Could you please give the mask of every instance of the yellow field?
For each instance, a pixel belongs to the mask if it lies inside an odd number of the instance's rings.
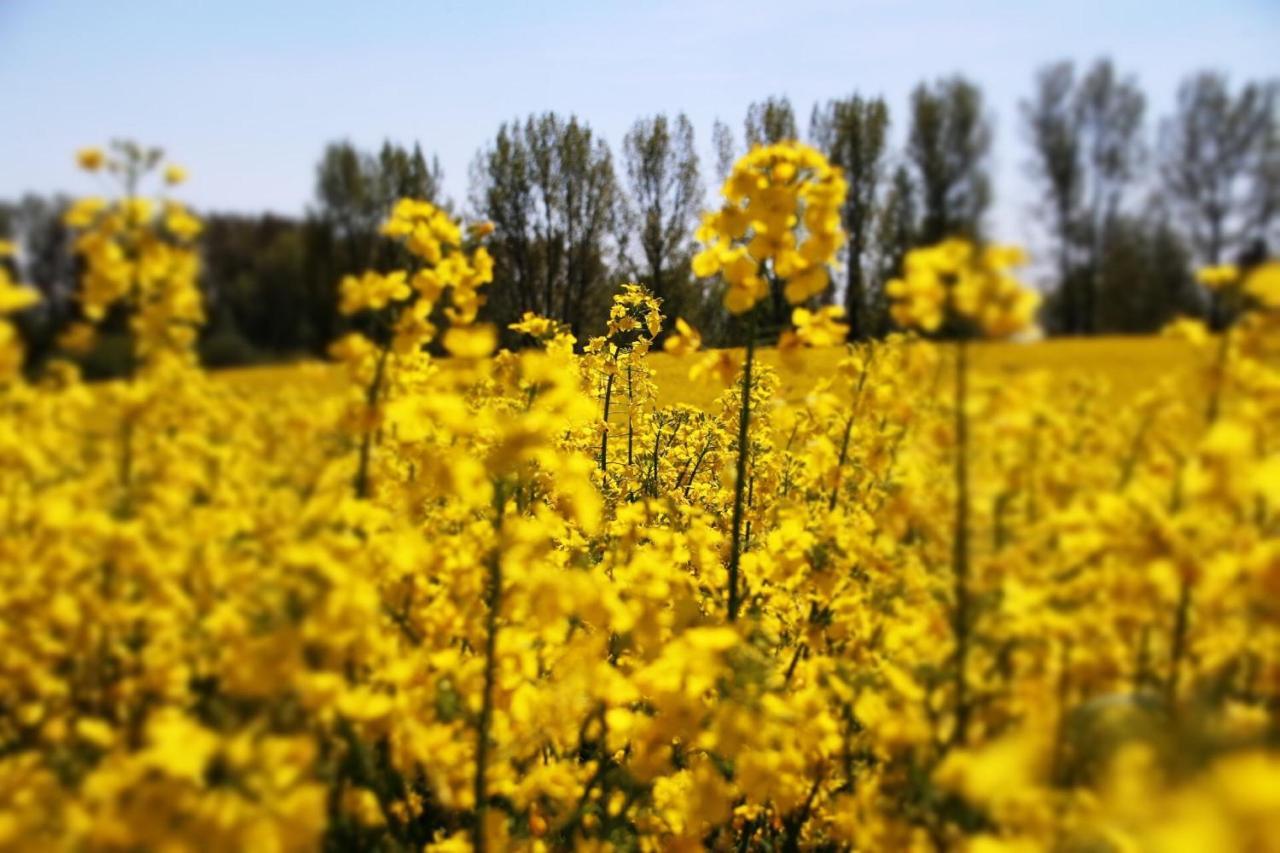
[[[1122,403],[1162,379],[1196,367],[1198,354],[1183,341],[1159,337],[1058,338],[1026,343],[992,342],[974,345],[974,366],[989,376],[1011,376],[1045,370],[1058,377],[1085,377],[1105,380],[1106,391]],[[236,385],[266,394],[302,385],[324,394],[344,387],[344,378],[334,366],[318,362],[223,370],[216,375]],[[679,359],[658,351],[647,356],[659,391],[660,405],[687,404],[706,409],[725,389],[713,380],[690,382],[689,371],[693,359]],[[789,402],[799,402],[821,378],[832,377],[845,349],[836,347],[806,351],[799,371],[785,364],[773,348],[758,351],[760,362],[778,368],[781,380],[779,396]]]
[[[156,224],[129,198],[116,214],[81,205],[88,269],[83,297],[101,316],[124,299],[139,365],[129,380],[86,385],[65,364],[28,383],[11,325],[0,329],[0,485],[0,850],[619,850],[1277,850],[1280,815],[1280,373],[1264,353],[1280,328],[1280,263],[1239,285],[1243,316],[1217,340],[1196,320],[1177,325],[1178,337],[1001,343],[1032,323],[1037,298],[1008,272],[1018,252],[951,241],[914,251],[891,289],[895,323],[917,330],[957,329],[971,344],[898,336],[850,351],[838,309],[810,310],[838,241],[841,178],[813,151],[753,152],[734,186],[756,201],[707,217],[719,244],[698,254],[695,271],[726,278],[725,309],[756,329],[772,275],[784,275],[792,327],[742,371],[738,352],[700,353],[697,331],[662,316],[659,300],[634,283],[616,294],[606,327],[579,352],[562,322],[529,314],[511,327],[538,345],[493,356],[496,330],[476,318],[493,270],[484,245],[459,244],[461,226],[425,201],[397,203],[386,233],[403,238],[417,269],[344,278],[341,311],[380,317],[389,336],[344,335],[331,345],[334,360],[205,375],[193,354],[199,305],[194,248],[164,243],[183,223]],[[35,299],[0,279],[0,308]],[[662,328],[684,360],[650,352]],[[803,221],[801,250],[776,233]],[[443,296],[448,329],[427,321]],[[128,256],[151,253],[136,282]]]

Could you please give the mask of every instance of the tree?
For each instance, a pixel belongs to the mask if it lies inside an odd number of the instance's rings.
[[[787,96],[770,96],[763,101],[755,102],[750,105],[744,123],[745,136],[748,147],[765,144],[772,144],[786,140],[799,139],[794,110]]]
[[[1275,223],[1280,200],[1280,129],[1277,125],[1277,85],[1273,82],[1249,82],[1233,95],[1224,74],[1208,71],[1190,77],[1180,85],[1174,114],[1162,123],[1159,141],[1160,173],[1164,190],[1175,209],[1198,262],[1214,266],[1244,253],[1255,243],[1265,243]],[[1212,317],[1216,324],[1222,321],[1220,306],[1214,306]]]
[[[1107,241],[1099,258],[1097,274],[1099,293],[1097,321],[1098,331],[1105,333],[1143,334],[1156,332],[1180,314],[1196,314],[1203,310],[1190,269],[1190,250],[1166,218],[1160,215],[1132,216],[1119,214],[1110,225]]]
[[[884,334],[889,329],[888,308],[884,295],[884,283],[901,274],[906,253],[918,244],[916,191],[909,169],[902,164],[895,168],[875,217],[875,248],[872,266],[875,279],[873,298],[868,310],[869,328],[874,334]]]
[[[1112,226],[1120,212],[1124,194],[1135,177],[1143,156],[1141,133],[1146,99],[1132,78],[1119,80],[1110,61],[1102,60],[1096,63],[1081,83],[1077,97],[1077,104],[1084,161],[1083,190],[1084,219],[1082,233],[1090,275],[1084,288],[1081,310],[1082,332],[1095,332],[1100,280],[1101,260]]]
[[[380,227],[398,198],[407,197],[422,199],[448,207],[440,197],[443,174],[435,157],[429,164],[416,142],[411,150],[386,140],[376,153],[362,151],[346,140],[327,144],[316,170],[315,199],[302,230],[303,266],[306,288],[312,295],[307,301],[310,333],[326,341],[351,321],[337,315],[336,284],[343,276],[367,270],[403,267],[409,262],[406,249],[381,237]]]
[[[867,99],[854,95],[846,99],[830,101],[825,107],[815,107],[812,115],[810,135],[816,145],[826,153],[830,161],[844,170],[849,189],[842,211],[842,223],[847,235],[844,305],[853,336],[867,336],[867,264],[876,210],[877,194],[881,178],[889,118],[888,110],[882,98]]]
[[[311,214],[326,224],[335,234],[335,249],[341,246],[343,256],[337,264],[345,272],[353,272],[372,261],[372,253],[378,225],[385,213],[379,202],[379,196],[374,185],[377,179],[376,167],[369,155],[361,153],[348,141],[327,144],[316,170],[315,207]]]
[[[412,151],[385,141],[378,154],[377,167],[372,176],[375,192],[375,203],[384,209],[390,208],[397,199],[406,197],[426,200],[448,208],[448,203],[442,197],[443,172],[436,156],[428,164],[419,144],[415,142]]]
[[[683,113],[672,120],[661,114],[637,121],[626,136],[623,145],[630,195],[631,208],[627,218],[637,237],[640,255],[635,276],[663,301],[665,313],[669,316],[684,315],[694,295],[690,267],[691,252],[690,237],[702,205],[703,198],[692,124]]]
[[[613,248],[608,237],[616,231],[621,201],[608,146],[573,115],[566,120],[552,112],[500,126],[494,141],[479,153],[472,167],[472,206],[496,226],[490,246],[495,258],[495,279],[490,289],[490,317],[503,326],[527,310],[564,322],[580,338],[593,311],[603,311],[607,305],[610,273],[607,258]]]
[[[1075,289],[1068,289],[1075,265],[1074,253],[1078,244],[1083,170],[1080,135],[1075,106],[1075,72],[1071,62],[1059,62],[1042,69],[1038,74],[1032,99],[1021,104],[1024,129],[1034,152],[1028,169],[1042,186],[1044,198],[1042,214],[1049,220],[1049,229],[1055,242],[1058,279],[1055,306],[1061,314],[1061,326],[1066,331],[1078,331],[1082,324]]]
[[[13,231],[24,247],[23,255],[24,261],[23,280],[37,288],[41,293],[42,304],[63,311],[73,296],[76,286],[76,268],[71,246],[71,233],[62,221],[71,200],[61,195],[49,197],[28,194],[23,196],[13,211]]]
[[[712,140],[715,157],[715,173],[718,181],[723,182],[731,172],[736,156],[736,148],[732,131],[728,125],[718,119],[713,123],[712,134]]]
[[[1109,61],[1100,59],[1078,83],[1070,62],[1053,64],[1040,72],[1033,100],[1022,104],[1024,123],[1034,151],[1031,169],[1043,185],[1048,216],[1057,248],[1059,286],[1062,290],[1059,325],[1072,334],[1095,332],[1101,264],[1111,226],[1120,213],[1125,193],[1136,177],[1143,156],[1141,132],[1146,100],[1132,79],[1120,79]]]
[[[334,249],[341,249],[336,271],[341,275],[396,260],[392,247],[380,238],[379,229],[397,198],[410,197],[438,203],[443,174],[436,159],[429,165],[416,142],[412,151],[386,141],[377,154],[361,151],[349,142],[343,141],[327,145],[317,168],[314,209],[310,213],[334,230],[335,234]]]
[[[63,215],[70,204],[70,199],[60,195],[49,197],[26,193],[8,212],[8,235],[21,246],[21,269],[15,270],[19,281],[32,285],[40,294],[40,302],[20,316],[19,325],[26,341],[28,364],[38,364],[50,355],[54,348],[54,339],[76,311],[74,297],[78,266],[71,248],[72,234],[63,222]]]
[[[907,148],[908,157],[915,169],[923,208],[923,216],[918,237],[924,243],[934,243],[952,235],[976,239],[981,236],[983,216],[990,203],[989,155],[992,133],[990,119],[986,116],[981,91],[974,85],[959,76],[916,87],[911,98],[912,116]]]
[[[314,308],[309,302],[318,295],[328,310],[334,310],[335,281],[330,280],[324,295],[317,294],[306,286],[305,224],[298,220],[271,215],[247,216],[232,214],[207,215],[202,240],[205,258],[202,273],[202,284],[210,305],[211,320],[206,331],[205,351],[217,350],[218,361],[234,361],[237,349],[243,350],[247,359],[258,353],[282,355],[322,351],[328,340],[319,339],[314,324]]]

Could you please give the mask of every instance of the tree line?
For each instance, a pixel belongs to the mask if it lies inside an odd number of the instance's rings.
[[[336,282],[345,274],[397,264],[394,247],[378,237],[378,226],[396,198],[413,195],[495,224],[490,246],[496,269],[483,314],[502,328],[528,310],[563,321],[581,339],[600,327],[612,296],[624,281],[639,281],[663,300],[665,313],[699,324],[711,344],[727,339],[717,283],[696,280],[691,271],[694,232],[710,186],[724,179],[735,158],[754,144],[805,138],[845,170],[851,188],[842,213],[848,240],[831,298],[842,302],[856,336],[879,336],[890,329],[883,289],[909,249],[953,235],[998,239],[991,231],[993,114],[979,85],[959,75],[918,84],[905,108],[905,144],[896,150],[890,142],[894,119],[884,98],[857,94],[813,105],[804,130],[792,101],[776,95],[749,105],[739,132],[717,119],[711,130],[712,163],[703,163],[692,122],[682,113],[638,118],[615,151],[582,118],[547,112],[505,122],[473,158],[465,203],[443,198],[441,166],[420,148],[388,143],[366,152],[345,141],[329,143],[316,167],[314,197],[304,216],[205,214],[203,285],[211,319],[200,348],[207,363],[219,365],[319,354],[345,327],[336,309]],[[1039,70],[1017,116],[1044,241],[1032,249],[1051,261],[1041,325],[1050,335],[1153,332],[1178,313],[1225,319],[1194,283],[1195,266],[1258,261],[1275,242],[1280,206],[1280,88],[1271,80],[1232,84],[1222,72],[1204,71],[1184,78],[1171,113],[1149,122],[1146,97],[1134,78],[1101,59],[1084,69],[1064,60]],[[75,267],[60,216],[68,200],[30,195],[0,206],[0,231],[21,245],[18,273],[42,291],[45,303],[22,320],[30,351],[37,359],[55,350],[54,335],[74,314]],[[85,363],[89,373],[108,374],[117,355],[109,334]],[[773,320],[786,322],[780,299]]]

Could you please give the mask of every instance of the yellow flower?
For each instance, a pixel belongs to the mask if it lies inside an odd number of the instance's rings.
[[[1202,346],[1210,340],[1210,332],[1202,321],[1186,317],[1178,317],[1168,323],[1161,331],[1162,336],[1183,340],[1195,346]]]
[[[183,183],[187,178],[187,173],[184,168],[176,164],[169,164],[164,171],[164,179],[167,184],[171,185],[177,185]]]
[[[1244,292],[1254,299],[1261,305],[1268,309],[1280,309],[1280,261],[1270,260],[1252,269],[1246,277],[1243,286]]]
[[[105,155],[102,149],[97,147],[87,147],[77,151],[76,157],[79,167],[87,171],[98,171],[103,165],[105,161]]]
[[[379,310],[394,302],[399,302],[409,297],[411,293],[407,280],[407,274],[403,271],[394,271],[385,275],[372,271],[367,271],[359,277],[351,275],[344,277],[341,283],[341,299],[339,308],[342,313],[348,315],[367,310]]]
[[[85,197],[76,200],[64,215],[63,220],[67,226],[76,229],[86,228],[108,207],[105,199],[98,197]]]
[[[682,318],[676,318],[675,329],[666,339],[663,346],[666,352],[677,357],[683,357],[698,351],[701,347],[701,334]]]
[[[115,734],[109,724],[99,718],[83,717],[76,721],[76,733],[78,737],[86,742],[103,749],[109,748],[115,742]]]
[[[797,371],[803,369],[803,355],[805,348],[805,343],[794,329],[785,329],[781,333],[776,344],[776,348],[784,367],[789,371]]]
[[[495,328],[487,323],[473,326],[451,327],[443,336],[443,345],[450,354],[457,358],[473,359],[484,358],[493,352],[497,344],[497,333]]]
[[[842,306],[824,306],[815,313],[803,308],[794,309],[792,319],[798,338],[809,346],[822,347],[837,345],[844,342],[849,330],[848,325],[838,321],[846,314]]]
[[[13,282],[5,269],[0,266],[0,316],[20,312],[36,304],[40,301],[38,293],[32,288]]]
[[[1219,290],[1234,285],[1239,279],[1239,270],[1235,265],[1229,264],[1204,267],[1198,270],[1196,275],[1197,281],[1212,290]]]
[[[91,350],[95,341],[96,334],[94,326],[90,323],[82,322],[76,322],[71,324],[58,336],[57,341],[59,348],[72,353],[83,354]]]
[[[986,337],[1007,338],[1032,326],[1040,301],[1039,295],[1013,277],[1010,268],[1025,263],[1025,254],[1017,247],[993,245],[978,251],[968,240],[950,239],[933,246],[913,250],[904,258],[904,276],[887,282],[885,292],[891,298],[890,313],[898,325],[927,332],[936,332],[949,320]]]
[[[802,303],[826,290],[829,283],[828,273],[825,266],[806,266],[787,279],[784,289],[784,294],[788,301],[794,305]]]
[[[556,322],[548,318],[526,311],[520,321],[509,324],[508,328],[514,331],[522,332],[536,338],[540,339],[553,334],[557,326]]]
[[[713,276],[720,270],[720,263],[718,251],[709,248],[695,254],[692,263],[692,270],[695,276],[702,278]]]
[[[149,747],[146,753],[147,764],[172,779],[199,783],[203,777],[207,764],[218,750],[219,742],[217,735],[175,710],[165,710],[152,717],[147,729]]]
[[[347,364],[356,365],[373,355],[376,349],[375,345],[364,336],[358,333],[348,333],[330,344],[328,348],[328,354],[336,360]]]
[[[698,382],[709,375],[722,385],[727,386],[732,383],[741,365],[739,360],[728,350],[715,350],[708,353],[701,359],[693,364],[688,374],[691,381]]]
[[[189,212],[183,205],[173,202],[166,203],[165,227],[176,236],[182,240],[189,241],[198,236],[203,226],[199,218]]]
[[[795,141],[756,148],[738,161],[723,188],[724,204],[720,210],[706,213],[695,237],[705,246],[693,257],[692,270],[700,278],[722,273],[728,285],[724,298],[725,307],[735,315],[749,311],[769,293],[769,275],[780,280],[786,300],[796,305],[825,290],[829,283],[826,267],[843,241],[839,214],[847,189],[841,170],[830,165],[821,153]],[[803,224],[807,240],[796,251],[796,229]]]

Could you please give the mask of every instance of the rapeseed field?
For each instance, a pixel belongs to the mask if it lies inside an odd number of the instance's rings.
[[[497,331],[479,318],[492,268],[486,222],[465,225],[425,200],[402,199],[382,228],[410,262],[337,281],[343,312],[365,324],[332,344],[333,362],[208,375],[192,355],[204,311],[195,286],[200,221],[179,203],[142,194],[153,164],[82,151],[81,165],[126,176],[120,197],[83,199],[68,214],[82,268],[83,327],[68,330],[65,347],[82,346],[113,313],[127,318],[137,366],[122,380],[86,385],[67,361],[27,378],[13,324],[0,324],[0,848],[19,850],[556,850],[1274,850],[1280,834],[1280,380],[1271,351],[1280,322],[1280,265],[1208,270],[1203,280],[1239,310],[1221,335],[1187,319],[1157,339],[1012,343],[1031,328],[1038,297],[1018,279],[1019,250],[955,239],[913,251],[888,289],[900,334],[850,345],[841,311],[822,302],[841,232],[844,176],[812,148],[782,142],[740,159],[698,232],[697,274],[724,282],[724,308],[744,326],[743,349],[702,352],[698,333],[637,284],[621,288],[606,326],[579,342],[558,322],[531,313],[513,326],[529,346],[496,351]],[[791,318],[773,347],[756,346],[759,312],[776,298]],[[36,294],[3,273],[0,316],[30,307]]]

